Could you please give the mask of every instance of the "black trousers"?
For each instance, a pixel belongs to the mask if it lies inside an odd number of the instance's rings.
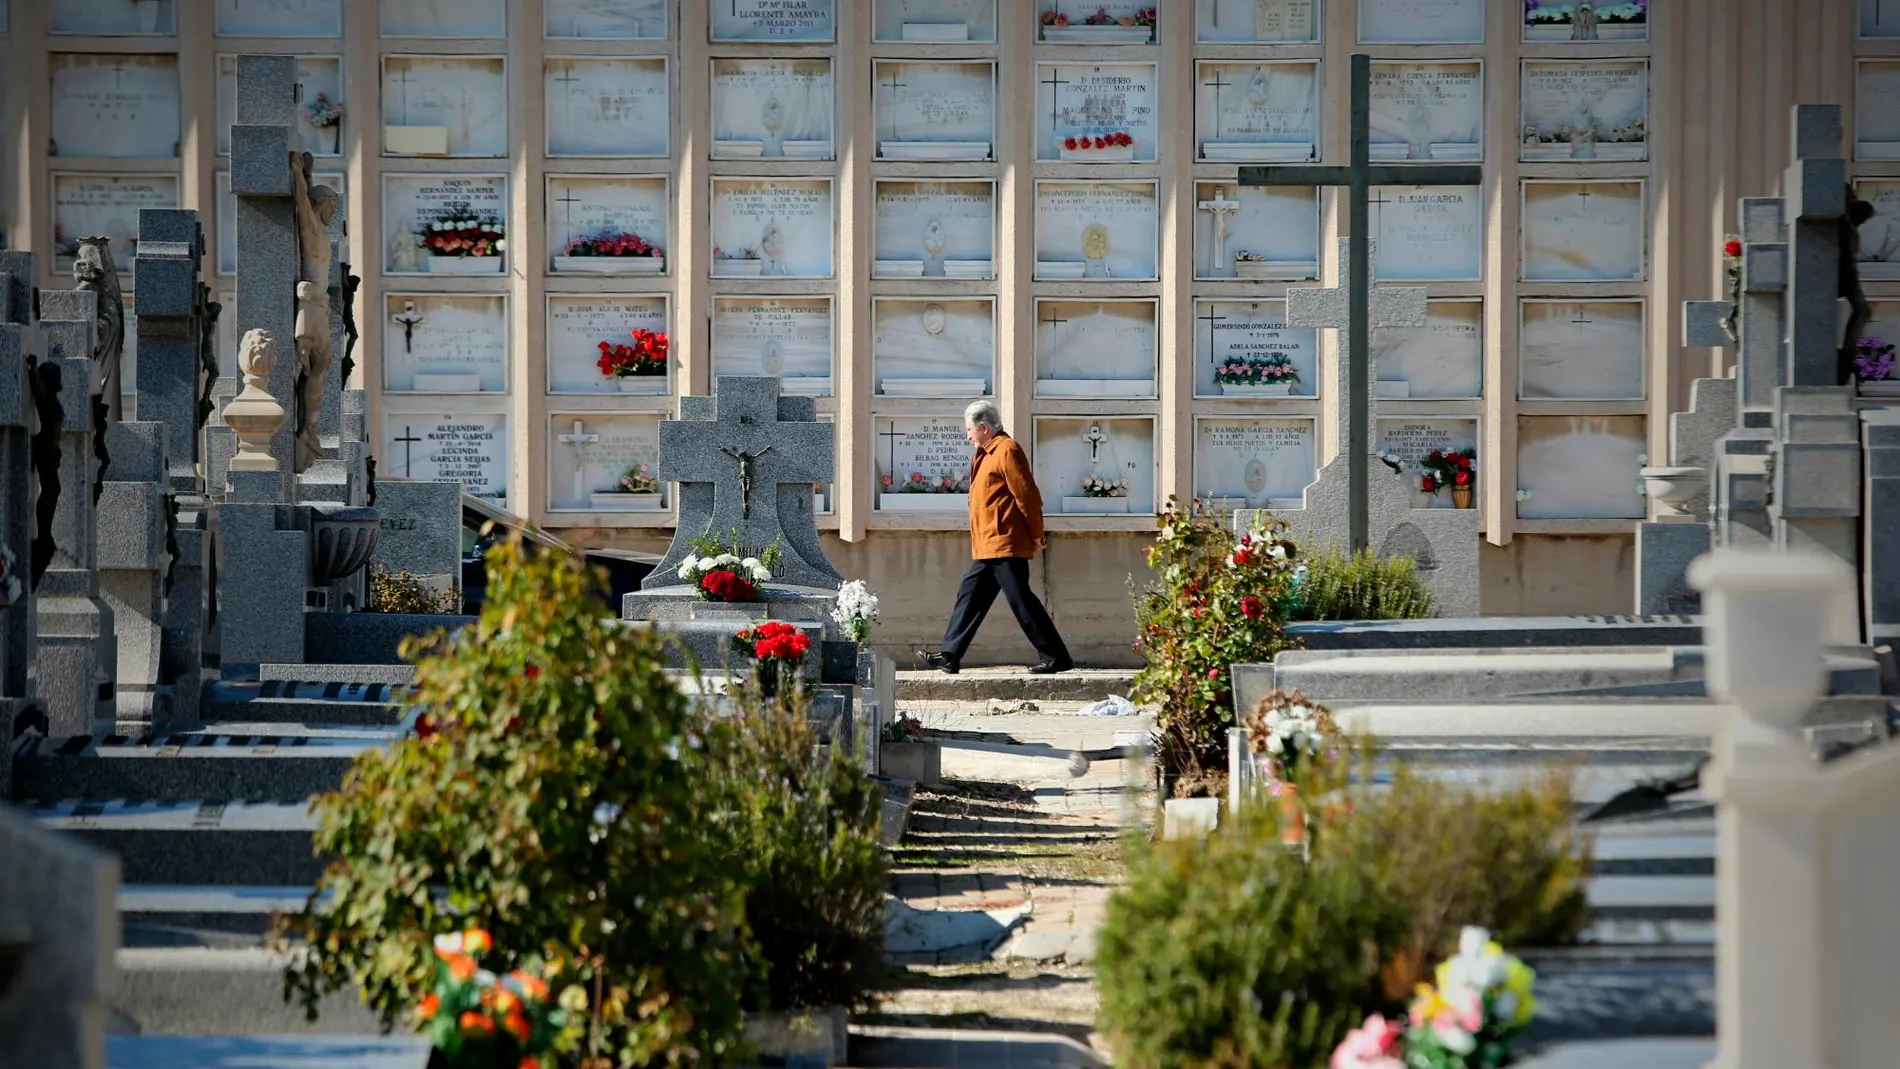
[[[941,649],[943,655],[959,663],[972,643],[999,591],[1003,594],[1023,631],[1043,659],[1061,664],[1071,663],[1070,655],[1045,607],[1029,587],[1027,558],[1008,557],[975,560],[962,578],[951,618],[946,630]]]

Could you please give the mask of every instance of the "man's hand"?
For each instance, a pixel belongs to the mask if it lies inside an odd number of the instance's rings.
[[[1038,540],[1037,547],[1039,551],[1046,551],[1049,545],[1048,537],[1045,535]]]

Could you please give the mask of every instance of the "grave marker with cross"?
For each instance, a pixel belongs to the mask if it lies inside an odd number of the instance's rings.
[[[551,80],[563,84],[563,121],[571,128],[572,116],[571,118],[572,86],[581,80],[571,64],[562,66],[562,73]]]
[[[1059,96],[1060,86],[1071,84],[1068,80],[1061,78],[1057,67],[1052,66],[1048,77],[1042,80],[1039,84],[1048,85],[1051,89],[1052,111],[1051,109],[1052,126],[1059,121],[1060,105]]]
[[[1216,67],[1213,80],[1202,84],[1214,90],[1214,114],[1216,121],[1216,139],[1224,136],[1223,116],[1220,105],[1221,90],[1234,84],[1224,82],[1224,72]]]
[[[899,139],[898,123],[899,105],[899,100],[897,92],[898,88],[907,88],[909,84],[898,81],[899,74],[894,64],[889,74],[889,83],[887,87],[891,92],[890,99],[891,121],[891,137],[894,141]]]
[[[572,422],[572,431],[556,435],[559,441],[574,448],[575,456],[573,472],[573,498],[578,501],[585,501],[589,497],[586,485],[586,459],[588,447],[598,443],[601,437],[598,433],[586,432],[583,419],[575,418]]]

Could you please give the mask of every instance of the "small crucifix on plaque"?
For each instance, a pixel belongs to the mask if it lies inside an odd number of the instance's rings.
[[[741,519],[749,518],[750,496],[752,485],[752,462],[772,450],[772,446],[768,445],[750,453],[721,446],[719,451],[736,459],[739,463],[741,499]]]

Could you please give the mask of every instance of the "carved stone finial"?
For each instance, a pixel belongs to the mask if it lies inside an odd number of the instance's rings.
[[[278,471],[278,461],[270,453],[270,440],[287,417],[285,409],[268,390],[268,380],[275,362],[275,338],[268,330],[254,329],[245,334],[241,342],[238,363],[245,386],[224,408],[224,421],[234,429],[239,440],[239,451],[229,464],[231,471]]]

